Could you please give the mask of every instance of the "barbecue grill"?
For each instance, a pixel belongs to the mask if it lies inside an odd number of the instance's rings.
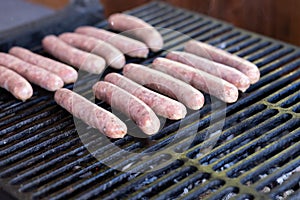
[[[253,62],[260,68],[261,80],[249,88],[245,93],[241,93],[238,101],[225,107],[218,106],[218,100],[214,100],[215,104],[214,110],[207,95],[205,106],[199,111],[190,112],[182,121],[167,121],[159,134],[146,138],[135,138],[133,129],[123,139],[111,140],[111,143],[102,144],[95,130],[84,127],[80,131],[87,134],[91,141],[84,145],[80,139],[72,116],[55,103],[52,94],[34,85],[34,97],[24,103],[14,99],[9,93],[1,89],[0,112],[0,187],[14,198],[23,199],[183,199],[256,199],[300,199],[300,105],[299,101],[300,75],[300,48],[240,29],[231,25],[203,15],[174,7],[161,2],[153,2],[126,12],[126,13],[136,16],[157,27],[166,28],[160,30],[165,42],[165,50],[183,50],[183,45],[188,38],[167,29],[175,30],[197,40],[209,43]],[[226,115],[222,130],[213,147],[206,151],[207,145],[205,138],[207,131],[213,127],[218,127],[223,115]],[[156,56],[164,56],[166,51],[151,53],[148,59],[128,59],[128,61],[148,65]],[[84,91],[91,77],[86,74],[76,85],[76,91]],[[23,43],[23,45],[41,54],[48,56],[38,44]],[[107,29],[107,22],[104,20],[94,26]],[[124,151],[136,153],[134,157],[123,158]],[[6,50],[15,42],[9,42],[1,45],[2,50]],[[106,154],[102,161],[95,158],[97,154]],[[109,106],[102,102],[96,102],[102,107],[111,110]],[[151,158],[142,158],[148,152],[152,152]],[[61,27],[60,33],[73,27]],[[89,145],[95,150],[92,154],[87,150]],[[109,161],[113,168],[102,164]],[[117,146],[120,150],[112,150],[112,146]],[[74,85],[67,85],[69,89]],[[216,115],[212,121],[212,114]]]

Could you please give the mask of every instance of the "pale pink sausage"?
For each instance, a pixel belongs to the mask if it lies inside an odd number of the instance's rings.
[[[2,66],[0,66],[0,86],[8,91],[18,99],[24,101],[30,98],[31,98],[32,94],[33,94],[33,90],[29,82],[21,76],[15,72],[9,69]]]
[[[0,65],[2,65],[16,72],[25,78],[29,81],[45,89],[50,91],[54,91],[58,89],[63,87],[64,83],[62,79],[58,76],[51,72],[44,69],[31,64],[23,61],[16,57],[12,55],[4,53],[0,53]]]
[[[127,128],[125,124],[117,117],[113,114],[100,107],[78,94],[67,89],[63,88],[56,91],[54,96],[55,100],[58,104],[64,108],[73,115],[78,118],[82,120],[87,124],[94,128],[98,129],[102,133],[109,137],[114,138],[123,138],[127,132]]]
[[[160,94],[150,90],[119,74],[115,73],[109,73],[109,74],[105,76],[104,80],[112,83],[125,90],[138,98],[148,105],[156,114],[164,117],[169,119],[176,120],[184,118],[187,112],[187,111],[184,105],[179,102]]]
[[[203,71],[193,68],[181,63],[164,58],[156,58],[152,64],[152,68],[160,71],[170,75],[183,81],[193,86],[198,89],[210,94],[218,98],[227,103],[232,103],[236,101],[238,97],[238,90],[235,86],[228,82],[224,80],[217,77],[211,75]]]
[[[233,54],[231,54],[221,49],[215,47],[208,44],[204,43],[194,40],[189,40],[185,45],[185,51],[199,56],[213,60],[213,61],[221,63],[232,67],[237,69],[246,75],[250,79],[250,83],[252,84],[257,82],[258,81],[260,77],[260,73],[258,67],[252,63],[248,61]]]
[[[114,108],[120,111],[133,120],[137,125],[144,133],[148,135],[152,135],[158,132],[160,127],[160,121],[152,110],[146,104],[136,97],[132,95],[126,91],[116,86],[111,83],[103,81],[98,81],[93,87],[93,91],[96,97],[97,98],[103,100],[109,104]]]
[[[205,58],[200,57],[190,53],[185,52],[174,51],[170,52],[166,55],[167,58],[187,65],[206,72],[213,75],[223,79],[231,83],[237,87],[237,88],[243,92],[247,90],[248,89],[250,85],[250,81],[248,77],[244,74],[238,70],[229,66],[215,62]]]
[[[147,56],[149,52],[148,47],[143,43],[137,40],[118,34],[94,27],[90,26],[84,26],[76,29],[75,32],[93,37],[99,39],[104,40],[104,41],[109,43],[117,48],[122,52],[127,55],[132,57],[147,58]]]
[[[57,37],[53,35],[50,35],[45,37],[42,41],[43,46],[46,51],[58,59],[71,65],[81,70],[96,74],[99,74],[104,71],[105,67],[105,60],[102,58],[93,54],[85,52],[81,50],[75,48],[67,44],[63,41]]]
[[[77,33],[64,33],[58,36],[61,39],[68,44],[75,47],[83,50],[97,55],[104,58],[106,62],[106,64],[116,69],[121,69],[125,64],[125,57],[121,51],[115,47],[110,44],[99,39],[95,39],[95,38]]]
[[[136,64],[126,64],[123,70],[123,74],[130,79],[140,84],[148,87],[166,95],[172,98],[176,99],[191,109],[196,110],[200,109],[204,103],[204,97],[202,93],[186,83],[169,75],[142,65]]]
[[[77,71],[73,68],[69,66],[62,63],[34,53],[24,48],[20,47],[14,47],[9,50],[9,53],[19,58],[24,61],[45,69],[59,76],[64,82],[65,83],[73,83],[77,80],[78,76]]]
[[[155,52],[161,50],[163,47],[163,39],[159,32],[152,26],[141,19],[138,18],[130,15],[120,13],[116,13],[109,16],[108,21],[110,26],[113,30],[122,31],[120,32],[127,31],[128,31],[128,34],[137,39],[144,42],[151,50]]]

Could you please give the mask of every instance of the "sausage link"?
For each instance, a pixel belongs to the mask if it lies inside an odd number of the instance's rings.
[[[9,50],[9,53],[19,58],[24,61],[32,64],[45,69],[59,76],[66,84],[70,83],[74,83],[77,80],[78,76],[77,71],[73,68],[60,62],[59,62],[34,53],[24,48],[20,47],[14,47]]]
[[[235,86],[228,82],[224,80],[217,77],[211,75],[203,71],[193,68],[181,63],[164,58],[157,58],[153,61],[152,68],[160,71],[170,75],[183,81],[195,87],[196,88],[212,95],[227,103],[231,103],[236,101],[238,97],[238,90]]]
[[[56,91],[54,96],[55,100],[58,104],[64,108],[73,115],[78,118],[82,120],[87,124],[94,128],[96,128],[102,133],[109,137],[114,138],[122,138],[126,135],[127,131],[127,127],[118,117],[93,103],[76,93],[64,88],[63,88]]]
[[[176,99],[191,109],[196,110],[200,109],[204,103],[204,97],[202,93],[186,83],[169,75],[142,65],[134,64],[131,63],[124,66],[123,72],[124,76],[125,76],[134,81],[140,84],[148,87],[166,95],[172,98]]]
[[[2,65],[11,69],[19,74],[31,82],[38,85],[43,88],[50,91],[54,91],[58,89],[63,87],[64,83],[60,77],[44,69],[31,64],[23,61],[16,57],[9,54],[4,53],[0,53],[0,65]]]
[[[122,31],[126,31],[135,38],[139,40],[144,42],[152,51],[156,52],[162,49],[163,47],[163,39],[159,32],[152,26],[141,19],[140,19],[136,17],[125,14],[120,13],[116,13],[109,16],[108,21],[110,26],[113,30]]]
[[[190,53],[184,52],[174,51],[167,53],[166,57],[169,59],[185,64],[208,73],[223,79],[231,83],[237,87],[237,88],[243,92],[247,90],[248,89],[250,85],[250,81],[248,77],[244,74],[238,70],[229,66],[223,64],[217,63],[208,59],[200,57]]]
[[[9,69],[2,66],[0,66],[0,86],[8,91],[18,99],[24,101],[32,97],[33,91],[33,90],[29,82],[21,76],[15,72]]]
[[[93,37],[99,39],[109,43],[117,48],[123,53],[127,55],[132,57],[147,58],[147,56],[149,52],[148,47],[143,43],[137,40],[118,34],[94,27],[90,26],[84,26],[76,29],[75,32]]]
[[[50,35],[45,37],[42,41],[43,46],[46,51],[51,54],[58,59],[71,65],[81,70],[96,74],[99,74],[104,71],[105,67],[105,60],[102,58],[98,56],[82,51],[71,46],[67,44],[63,41],[57,37],[53,35]]]
[[[106,64],[116,69],[121,69],[125,64],[125,58],[123,54],[120,50],[108,43],[103,41],[103,40],[96,39],[92,37],[76,33],[64,33],[59,36],[59,38],[68,44],[75,47],[83,50],[97,55],[104,58],[106,62]]]
[[[109,104],[113,107],[120,111],[133,120],[142,131],[148,135],[152,135],[158,132],[160,127],[160,121],[152,110],[143,102],[141,100],[122,89],[108,82],[103,81],[99,81],[93,86],[93,90],[96,98],[103,100]]]
[[[256,65],[248,61],[233,54],[231,54],[223,50],[217,48],[208,44],[193,40],[189,40],[185,45],[185,51],[202,57],[207,58],[212,60],[232,67],[237,69],[246,75],[250,79],[250,83],[252,84],[257,82],[258,81],[260,77],[260,73]]]
[[[176,120],[184,118],[187,112],[187,111],[184,105],[179,102],[167,97],[150,90],[117,73],[111,73],[107,75],[106,75],[104,79],[104,80],[112,83],[125,90],[138,98],[148,105],[156,114],[164,117],[169,119]]]

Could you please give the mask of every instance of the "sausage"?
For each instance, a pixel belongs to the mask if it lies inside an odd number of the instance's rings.
[[[193,68],[181,63],[164,58],[156,58],[152,64],[152,68],[153,68],[170,75],[183,81],[195,87],[196,88],[212,95],[227,103],[231,103],[236,101],[238,97],[238,90],[235,86],[228,82],[224,80],[217,77],[211,75],[203,71]]]
[[[120,111],[133,120],[137,125],[144,133],[148,135],[152,135],[158,132],[160,127],[160,121],[152,110],[143,102],[141,100],[122,89],[108,82],[102,81],[98,81],[93,87],[93,91],[96,97],[97,98],[103,100],[109,104],[114,108]]]
[[[77,71],[73,68],[69,66],[51,59],[42,56],[34,53],[24,48],[20,47],[14,47],[9,50],[9,53],[19,58],[24,61],[32,64],[45,69],[57,75],[67,84],[69,83],[73,83],[77,80],[78,76]]]
[[[57,37],[53,35],[48,35],[50,36],[46,36],[42,41],[42,44],[44,48],[47,52],[51,54],[58,59],[71,65],[82,70],[92,73],[97,74],[99,74],[104,71],[105,67],[105,60],[102,58],[93,54],[88,53],[75,48],[67,44],[63,41]]]
[[[111,138],[123,138],[127,132],[127,128],[125,124],[117,117],[113,114],[100,107],[78,94],[67,89],[63,88],[56,91],[54,97],[55,101],[73,115],[78,118],[82,120],[87,124],[94,128],[96,128],[102,133]]]
[[[167,53],[166,58],[188,65],[197,69],[201,70],[218,77],[227,81],[231,83],[237,87],[237,88],[243,92],[247,90],[248,89],[250,85],[250,81],[248,77],[244,74],[238,70],[236,69],[223,64],[217,63],[208,59],[203,58],[187,52],[172,51],[172,52]]]
[[[131,64],[124,65],[123,72],[124,76],[140,84],[148,87],[166,95],[172,98],[176,99],[191,109],[196,110],[200,109],[204,103],[204,97],[202,93],[186,83],[171,76],[161,72],[142,65],[136,64]]]
[[[255,83],[259,80],[260,76],[260,73],[256,65],[246,60],[235,55],[229,53],[225,51],[212,46],[208,44],[193,40],[191,40],[186,43],[184,48],[186,52],[192,53],[199,56],[213,60],[213,61],[221,63],[232,67],[237,69],[246,75],[249,79],[251,84]]]
[[[106,62],[106,64],[116,69],[121,69],[125,64],[125,58],[123,54],[120,50],[108,43],[98,39],[88,36],[76,33],[64,33],[59,36],[59,38],[65,42],[70,45],[88,52],[90,52],[104,58]]]
[[[106,75],[104,79],[105,81],[110,82],[125,90],[138,98],[148,105],[156,114],[164,117],[169,119],[176,120],[184,118],[187,112],[187,111],[184,105],[179,102],[165,96],[157,93],[146,88],[121,75],[116,73],[111,73],[107,75]]]
[[[31,64],[23,61],[16,57],[9,54],[4,53],[0,53],[0,65],[2,65],[16,72],[25,78],[29,81],[36,84],[45,89],[50,91],[54,91],[62,87],[63,87],[64,83],[60,77],[44,69]]]
[[[118,34],[101,29],[90,26],[84,26],[76,29],[75,32],[93,37],[104,41],[109,43],[117,48],[123,53],[129,56],[134,57],[143,58],[147,58],[147,56],[149,52],[148,47],[143,43],[137,40]]]
[[[33,93],[33,90],[29,82],[21,76],[15,72],[9,69],[2,66],[0,66],[0,86],[8,91],[18,99],[24,101],[32,97]]]
[[[108,21],[110,26],[113,30],[122,31],[120,32],[127,31],[128,34],[137,39],[144,42],[152,51],[156,52],[162,49],[163,47],[163,39],[159,32],[152,26],[141,19],[140,19],[136,17],[125,14],[120,13],[116,13],[109,16]]]

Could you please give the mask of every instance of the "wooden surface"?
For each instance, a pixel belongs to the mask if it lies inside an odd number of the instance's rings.
[[[299,24],[300,20],[300,0],[164,0],[164,1],[177,6],[198,12],[227,21],[239,27],[278,39],[300,46],[300,28]],[[107,16],[112,13],[127,10],[146,3],[152,0],[100,0],[105,10],[105,15]],[[60,9],[68,3],[68,0],[27,0],[32,2],[36,2],[56,9]]]

